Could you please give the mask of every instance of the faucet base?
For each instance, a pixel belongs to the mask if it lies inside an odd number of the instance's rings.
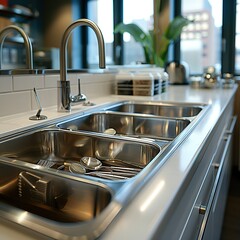
[[[70,87],[70,81],[61,81],[61,80],[57,82],[57,96],[58,112],[69,112],[71,111],[71,107],[70,92],[71,92]]]

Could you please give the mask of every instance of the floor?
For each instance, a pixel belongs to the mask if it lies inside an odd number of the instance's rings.
[[[240,238],[240,173],[237,169],[233,169],[230,184],[227,202],[222,230],[221,240],[239,240]]]

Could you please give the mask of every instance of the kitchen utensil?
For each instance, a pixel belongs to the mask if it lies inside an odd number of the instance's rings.
[[[81,164],[77,163],[70,163],[69,166],[69,171],[72,173],[81,174],[85,174],[86,172],[85,166],[84,168]]]
[[[128,175],[126,174],[114,174],[107,172],[96,171],[92,172],[86,172],[86,169],[79,163],[72,163],[70,164],[69,165],[69,171],[72,173],[76,174],[80,174],[89,175],[97,177],[104,178],[112,180],[118,180],[127,179],[130,177],[125,175]],[[132,178],[132,175],[131,176]]]
[[[130,173],[135,175],[141,171],[141,169],[134,167],[134,168],[114,166],[103,166],[101,161],[93,157],[84,157],[80,159],[80,165],[82,165],[85,169],[93,171],[96,170],[104,169],[102,170],[108,170],[112,173],[115,172]]]
[[[80,164],[85,168],[91,170],[97,170],[101,168],[102,166],[102,165],[101,161],[95,158],[91,157],[84,157],[80,159]]]
[[[143,167],[145,166],[136,163],[130,162],[132,163],[119,159],[113,159],[105,156],[101,156],[97,150],[95,153],[97,159],[101,160],[103,162],[107,165],[117,166],[128,167],[133,167],[141,169],[145,168]]]

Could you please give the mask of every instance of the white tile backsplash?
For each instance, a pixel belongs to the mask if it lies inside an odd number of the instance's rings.
[[[52,106],[57,105],[57,89],[55,88],[52,88],[48,89],[38,89],[37,92],[41,106],[44,107],[48,107]],[[32,101],[31,102],[32,106],[31,104],[32,109],[38,109],[37,101],[35,96],[34,92],[32,92],[31,97]]]
[[[52,75],[46,75],[44,76],[45,88],[56,88],[57,86],[57,80],[58,82],[60,78],[59,74],[56,74]]]
[[[9,92],[11,92],[13,89],[13,83],[12,76],[1,76],[0,83],[0,93]]]
[[[34,87],[37,88],[44,88],[44,76],[42,75],[15,75],[17,76],[13,76],[13,90],[16,91],[32,90]]]
[[[71,83],[71,85],[77,85],[78,83],[78,75],[76,74],[68,74],[67,77],[67,81],[68,79]]]
[[[35,96],[33,90],[34,86],[36,88],[42,107],[49,107],[57,105],[57,82],[60,78],[59,74],[52,74],[42,75],[24,75],[4,76],[0,76],[0,117],[24,112],[38,109]],[[99,97],[106,96],[112,94],[112,87],[114,83],[114,74],[106,73],[107,74],[99,73],[94,74],[78,73],[71,73],[67,75],[71,83],[71,91],[72,95],[78,94],[78,77],[81,81],[81,92],[85,94],[88,100]]]
[[[0,94],[0,116],[12,115],[12,114],[24,112],[32,110],[31,109],[31,95],[29,91],[22,91],[20,92],[15,92]]]

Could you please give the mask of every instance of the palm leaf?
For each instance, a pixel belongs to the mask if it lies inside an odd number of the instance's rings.
[[[130,34],[134,39],[136,42],[140,43],[143,48],[145,57],[145,61],[148,63],[152,62],[153,57],[152,54],[152,49],[153,43],[152,39],[151,34],[146,33],[137,25],[133,23],[128,24],[120,23],[115,28],[114,33],[120,33],[122,34],[126,32]]]
[[[171,40],[167,38],[163,35],[161,39],[159,50],[159,53],[158,53],[162,60],[165,62],[167,57],[169,45],[170,45]]]
[[[140,42],[141,43],[145,38],[146,40],[146,33],[137,25],[133,23],[127,24],[121,23],[116,26],[114,31],[115,33],[119,33],[123,34],[123,33],[127,32],[133,37],[136,42]]]
[[[183,27],[187,26],[188,24],[192,22],[193,21],[188,20],[188,19],[181,16],[176,16],[169,25],[165,32],[165,37],[171,40],[176,40],[180,35],[182,31]]]
[[[154,40],[155,39],[153,30],[148,32],[149,33],[144,32],[139,26],[133,23],[127,24],[122,23],[118,24],[115,28],[114,33],[120,33],[122,34],[126,32],[130,34],[134,39],[136,42],[140,43],[143,49],[145,55],[145,59],[146,63],[155,64],[159,66],[163,66],[167,59],[167,56],[169,45],[171,41],[175,41],[180,35],[184,26],[186,26],[193,21],[191,21],[181,16],[177,16],[171,21],[166,30],[162,36],[160,43],[155,43]],[[156,49],[156,45],[160,44],[159,50],[157,53]]]

